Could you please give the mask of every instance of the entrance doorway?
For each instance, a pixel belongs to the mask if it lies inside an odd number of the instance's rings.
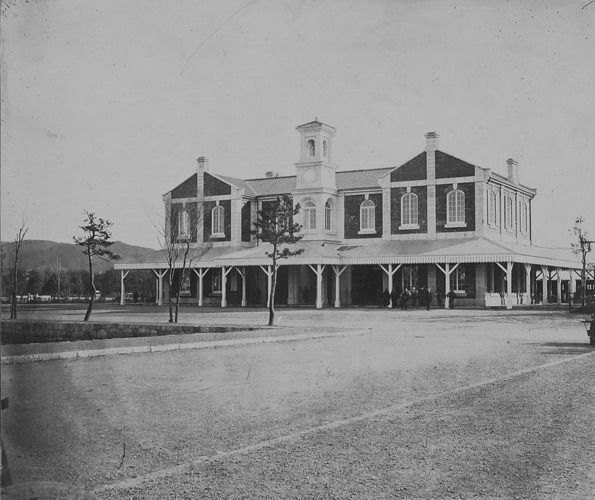
[[[352,305],[375,305],[380,306],[382,303],[383,270],[378,266],[353,266],[351,275],[352,285]]]

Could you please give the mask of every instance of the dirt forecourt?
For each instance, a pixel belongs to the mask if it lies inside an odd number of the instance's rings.
[[[329,310],[280,310],[280,330],[263,332],[262,338],[278,335],[278,341],[244,343],[241,337],[224,346],[9,364],[2,364],[2,393],[10,398],[10,408],[3,412],[2,435],[14,483],[53,480],[78,486],[106,498],[592,498],[595,486],[595,355],[578,317],[561,310],[504,311],[466,310],[441,311]],[[183,321],[198,324],[265,324],[265,310],[186,312]],[[163,308],[99,308],[95,320],[164,321]],[[49,309],[29,313],[68,317],[81,311]]]

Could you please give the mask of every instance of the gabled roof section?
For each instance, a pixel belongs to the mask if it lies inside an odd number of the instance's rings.
[[[436,179],[443,178],[475,176],[476,168],[481,168],[437,149],[435,152],[435,175]]]
[[[209,172],[204,172],[204,196],[216,196],[227,195],[231,194],[232,183],[222,179],[221,176],[215,175]]]
[[[427,153],[424,151],[405,163],[391,171],[390,180],[393,182],[419,180],[425,180],[427,177],[427,158],[426,160]]]
[[[187,198],[195,198],[197,195],[197,174],[195,173],[173,189],[171,191],[171,195],[172,199]]]

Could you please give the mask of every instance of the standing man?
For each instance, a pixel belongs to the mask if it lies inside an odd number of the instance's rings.
[[[402,291],[401,298],[401,309],[403,310],[407,310],[407,304],[410,296],[410,292],[408,288],[407,287]]]
[[[432,297],[431,289],[428,287],[425,292],[425,299],[426,309],[429,311],[431,307]]]

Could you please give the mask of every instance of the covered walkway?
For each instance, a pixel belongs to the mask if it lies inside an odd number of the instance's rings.
[[[580,285],[580,265],[570,250],[544,248],[495,242],[486,238],[455,240],[385,240],[371,244],[345,245],[302,241],[291,248],[303,250],[300,255],[280,260],[275,303],[291,305],[313,305],[317,308],[329,306],[382,304],[382,295],[389,297],[386,307],[394,307],[395,297],[404,289],[430,289],[434,295],[434,302],[449,308],[448,292],[452,290],[456,301],[461,304],[479,306],[502,306],[508,308],[522,304],[561,303],[570,300]],[[175,275],[174,279],[183,279],[181,299],[194,302],[199,306],[210,305],[229,306],[265,305],[270,294],[273,272],[270,258],[265,255],[270,246],[262,244],[242,249],[225,247],[192,248],[189,257],[188,273],[183,277]],[[162,304],[170,270],[161,252],[156,252],[134,262],[114,264],[121,273],[121,295],[123,304],[125,295],[125,278],[130,270],[150,270],[156,277],[156,304]],[[181,269],[179,260],[173,269]],[[591,270],[588,279],[595,279]]]

